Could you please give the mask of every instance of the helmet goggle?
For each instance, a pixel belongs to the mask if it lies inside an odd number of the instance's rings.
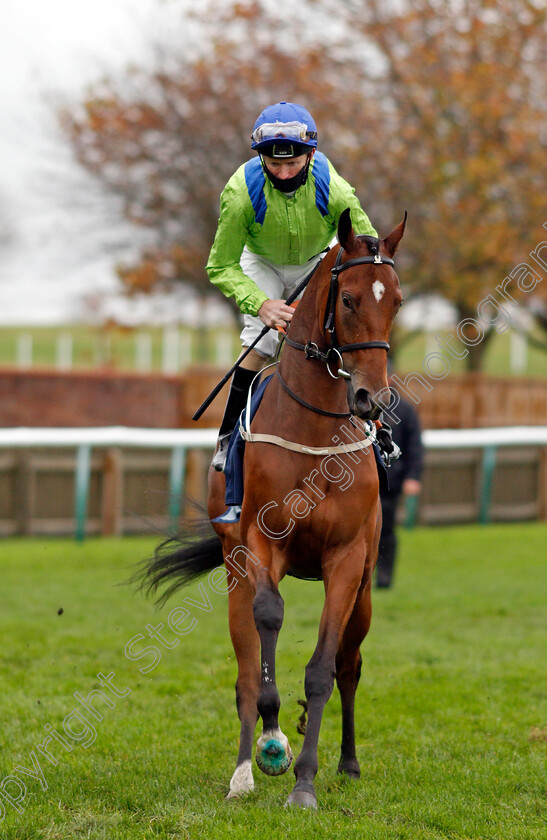
[[[317,139],[317,132],[309,132],[306,124],[295,121],[283,123],[279,122],[262,124],[252,133],[252,138],[255,143],[261,143],[278,139],[285,139],[300,142]]]

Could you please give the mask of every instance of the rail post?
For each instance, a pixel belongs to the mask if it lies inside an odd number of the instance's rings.
[[[75,539],[80,542],[84,540],[89,490],[91,466],[91,445],[87,444],[78,445],[77,451],[77,455],[75,479]]]

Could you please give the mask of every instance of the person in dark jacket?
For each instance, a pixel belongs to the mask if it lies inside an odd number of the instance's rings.
[[[396,515],[400,497],[417,496],[421,490],[421,476],[423,468],[423,449],[420,423],[417,412],[411,403],[401,397],[394,413],[400,419],[400,423],[392,422],[393,441],[401,448],[401,456],[392,463],[388,471],[389,489],[380,491],[383,520],[379,548],[376,576],[376,585],[380,588],[388,588],[392,585],[397,552]],[[392,376],[391,366],[388,362],[388,374]]]

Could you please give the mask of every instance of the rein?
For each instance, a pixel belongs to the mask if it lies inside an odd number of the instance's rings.
[[[276,372],[278,378],[285,391],[303,407],[321,415],[337,418],[347,418],[351,416],[351,412],[333,412],[323,409],[318,408],[309,403],[291,390],[283,378],[280,371],[279,367],[277,367]]]

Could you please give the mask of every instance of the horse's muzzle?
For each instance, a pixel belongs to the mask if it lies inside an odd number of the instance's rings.
[[[366,420],[377,420],[385,406],[372,398],[368,390],[362,387],[358,388],[354,393],[350,383],[348,383],[348,404],[352,413],[361,419]]]

